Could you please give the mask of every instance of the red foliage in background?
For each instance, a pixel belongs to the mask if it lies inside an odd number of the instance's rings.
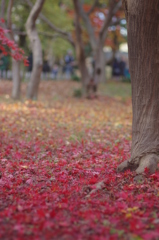
[[[0,26],[0,49],[4,55],[9,55],[15,59],[15,60],[19,61],[23,61],[25,66],[29,65],[28,64],[26,57],[24,55],[24,51],[20,48],[19,48],[15,42],[7,38],[6,34],[10,31],[6,29],[4,29],[4,28]],[[1,22],[4,23],[4,19],[1,19]]]
[[[92,25],[93,26],[96,37],[98,38],[99,35],[106,17],[108,16],[109,11],[107,7],[103,8],[99,7],[95,7],[94,11],[89,15],[90,20]],[[113,48],[114,46],[113,37],[111,33],[115,31],[110,28],[108,30],[108,37],[106,38],[105,45]],[[118,24],[116,24],[115,29],[117,30],[115,30],[119,40],[125,42],[125,40],[120,33],[120,23]],[[124,11],[122,10],[120,10],[115,14],[114,18],[117,20],[122,19],[124,16]],[[91,5],[89,4],[83,4],[83,8],[86,13],[91,9]],[[89,39],[87,31],[83,31],[83,37],[85,42],[89,42]],[[67,9],[67,12],[69,16],[73,19],[74,19],[74,10]],[[75,39],[75,32],[73,32],[73,36]]]

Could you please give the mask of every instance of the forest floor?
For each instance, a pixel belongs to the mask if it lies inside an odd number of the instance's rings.
[[[115,172],[119,163],[130,157],[132,111],[131,107],[130,84],[111,82],[101,85],[98,99],[89,100],[71,97],[75,87],[79,89],[79,84],[67,81],[42,81],[40,88],[39,101],[25,101],[13,102],[9,96],[11,91],[11,81],[0,81],[0,121],[1,125],[0,129],[0,239],[6,240],[11,239],[25,240],[40,239],[80,240],[87,239],[103,240],[128,239],[159,239],[159,171],[150,176],[146,174],[145,181],[137,184],[133,181],[135,174],[128,171],[121,174]],[[22,84],[23,95],[26,91],[26,84]],[[98,183],[103,181],[101,188],[97,189]]]

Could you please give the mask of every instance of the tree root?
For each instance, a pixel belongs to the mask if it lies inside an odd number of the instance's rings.
[[[123,172],[127,170],[136,171],[137,174],[141,174],[144,173],[146,167],[148,169],[149,173],[149,174],[153,174],[156,170],[157,169],[157,165],[159,162],[159,156],[155,154],[147,154],[139,159],[139,161],[135,162],[132,160],[131,159],[123,162],[118,166],[117,171],[118,172]]]
[[[133,163],[132,165],[131,160],[127,160],[123,162],[117,167],[117,172],[123,172],[127,170],[135,171],[138,167],[138,164]]]
[[[104,182],[106,181],[102,180],[104,181],[99,182],[96,184],[95,185],[95,189],[91,190],[89,194],[86,195],[86,198],[88,198],[92,195],[91,194],[95,193],[99,190],[103,189],[105,187],[105,183]]]
[[[134,182],[137,183],[143,183],[145,179],[145,178],[144,174],[138,174],[140,175],[136,175],[134,178]]]
[[[159,162],[159,157],[158,155],[153,153],[154,154],[148,154],[144,156],[139,159],[139,158],[135,161],[130,160],[132,159],[123,162],[118,166],[117,171],[118,172],[123,172],[127,170],[135,171],[137,175],[135,176],[134,181],[139,182],[145,181],[144,180],[144,175],[145,169],[147,169],[149,174],[153,174],[156,170],[157,169],[157,165]],[[86,198],[88,198],[92,195],[91,194],[95,193],[99,190],[102,190],[105,186],[105,180],[104,180],[100,182],[99,181],[96,185],[95,183],[95,188],[89,192],[90,193],[86,195]]]

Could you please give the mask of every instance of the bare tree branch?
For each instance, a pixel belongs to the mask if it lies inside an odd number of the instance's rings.
[[[120,8],[122,5],[122,1],[120,0],[118,0],[118,2],[115,0],[110,0],[110,4],[108,14],[102,27],[100,31],[100,37],[103,43],[105,42],[103,41],[105,41],[108,29],[108,28],[110,25],[112,21],[112,18]]]
[[[38,30],[38,34],[51,38],[56,38],[61,37],[63,36],[57,33],[53,34],[47,32],[39,31]],[[14,30],[14,32],[13,30],[14,34],[20,35],[24,36],[28,34],[24,31]]]
[[[118,0],[118,2],[115,0],[110,0],[109,7],[109,11],[104,23],[100,31],[99,35],[99,39],[103,45],[106,38],[108,29],[112,22],[112,18],[122,5],[122,1],[120,0]],[[82,1],[80,0],[76,0],[79,1],[79,5],[80,11],[81,16],[84,22],[89,35],[91,45],[93,49],[96,49],[97,45],[97,40],[95,36],[94,30],[89,17],[87,13],[85,12],[83,8]],[[95,1],[92,7],[93,7],[96,1]]]
[[[44,22],[48,24],[48,26],[49,26],[55,31],[62,35],[63,35],[64,38],[71,43],[74,48],[74,42],[70,33],[64,31],[58,28],[53,24],[51,23],[53,22],[49,21],[41,12],[40,17]]]
[[[94,0],[94,2],[92,6],[88,12],[87,11],[87,15],[90,15],[94,10],[97,5],[97,2],[98,4],[99,0]]]
[[[70,33],[67,32],[62,30],[54,25],[50,20],[41,13],[40,12],[39,16],[49,27],[60,34],[62,34],[65,39],[71,43],[74,48],[74,42]],[[29,0],[25,0],[30,8],[34,7],[33,6],[32,2]]]
[[[81,0],[77,0],[79,4],[78,4],[80,12],[80,14],[84,22],[89,35],[90,41],[92,48],[92,49],[96,49],[97,41],[95,36],[94,29],[92,25],[88,15],[87,16],[87,12],[86,14],[83,8],[83,5]]]
[[[38,3],[38,1],[35,3],[34,8],[32,3],[32,9],[29,16],[27,21],[27,25],[32,29],[35,28],[35,22],[38,17],[41,10],[43,6],[44,0],[42,0],[42,4],[40,0]],[[30,2],[30,0],[25,0],[28,2],[26,3]]]

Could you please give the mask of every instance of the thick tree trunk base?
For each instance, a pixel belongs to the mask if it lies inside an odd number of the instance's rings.
[[[148,174],[154,174],[157,168],[157,164],[159,163],[159,157],[157,154],[151,153],[153,154],[148,154],[140,158],[140,160],[138,157],[137,161],[133,161],[132,159],[125,161],[120,164],[117,169],[117,172],[123,172],[127,170],[135,171],[136,173],[136,175],[134,179],[135,182],[139,182],[141,183],[144,179],[145,177],[143,173],[145,173],[145,169],[149,170],[148,171]],[[86,196],[86,198],[92,197],[91,196],[91,194],[93,194],[101,190],[105,187],[105,180],[104,180],[100,182],[99,181],[96,185],[95,183],[95,188],[90,191]]]
[[[159,162],[159,156],[156,154],[148,154],[137,160],[139,161],[134,161],[131,159],[123,162],[118,166],[117,171],[119,172],[123,172],[127,170],[135,171],[137,174],[141,174],[145,172],[145,169],[147,169],[149,174],[153,174],[156,170],[157,169],[157,165]]]
[[[94,81],[95,80],[91,79],[89,84],[87,85],[87,89],[86,94],[87,92],[87,97],[88,99],[92,99],[97,98],[98,85],[94,83]]]
[[[158,42],[159,34],[159,1],[140,0],[124,0],[123,2],[125,6],[125,11],[127,19],[128,39],[129,59],[129,63],[132,87],[132,106],[133,110],[132,133],[132,138],[131,159],[123,163],[118,167],[118,171],[121,172],[128,169],[136,171],[137,175],[144,173],[146,167],[149,171],[149,174],[153,174],[157,168],[157,165],[159,161],[159,83],[158,79],[159,71],[159,46]]]

